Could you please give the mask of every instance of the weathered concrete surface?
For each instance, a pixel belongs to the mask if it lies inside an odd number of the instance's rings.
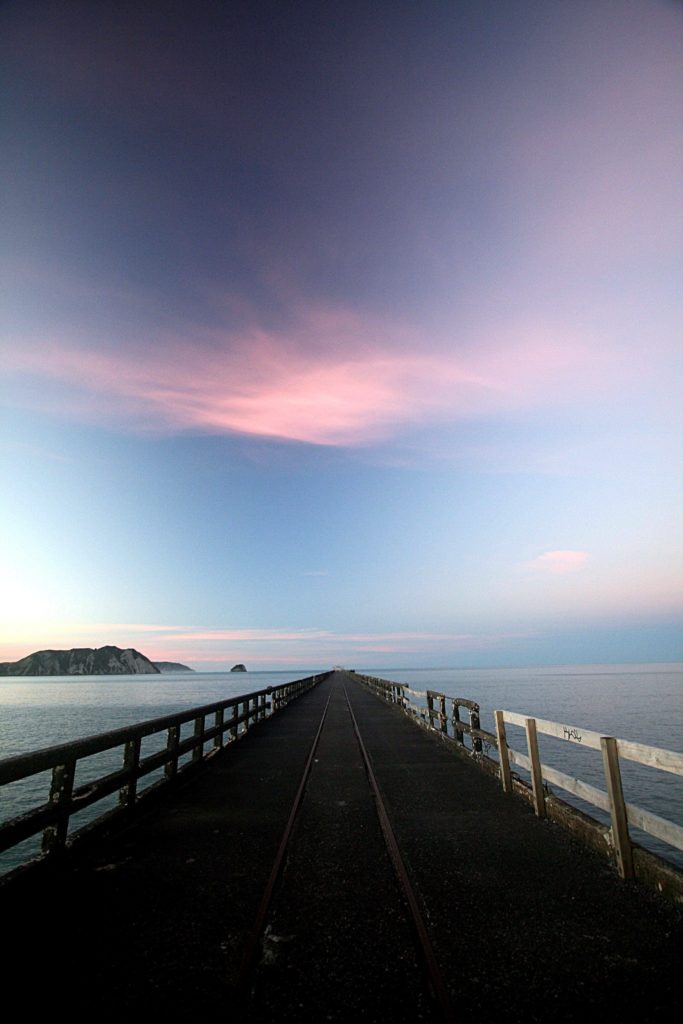
[[[405,858],[428,911],[434,942],[460,1012],[496,1011],[509,1020],[582,1020],[590,1009],[615,1021],[661,1019],[661,1013],[683,1008],[680,971],[683,966],[683,917],[673,907],[633,884],[623,883],[605,861],[574,841],[558,826],[538,820],[525,802],[504,793],[496,780],[450,754],[445,744],[418,729],[396,709],[384,706],[359,686],[348,690]]]
[[[654,1020],[681,1010],[682,914],[652,895],[619,880],[603,861],[576,844],[557,826],[537,820],[523,801],[504,795],[495,780],[451,755],[448,748],[362,688],[351,676],[338,673],[226,751],[206,773],[127,831],[61,869],[24,878],[0,893],[0,910],[9,951],[2,963],[18,994],[36,1012],[62,1007],[79,1016],[121,1020],[133,1010],[158,1014],[211,1013],[238,1020],[416,1020],[433,1018],[388,858],[385,853],[343,695],[346,686],[414,884],[422,898],[440,962],[459,1014],[503,1015],[507,1021],[582,1021],[591,1009],[611,1021]],[[324,704],[331,691],[332,701],[300,817],[273,907],[262,957],[248,993],[237,994],[234,984],[246,935],[252,923]]]

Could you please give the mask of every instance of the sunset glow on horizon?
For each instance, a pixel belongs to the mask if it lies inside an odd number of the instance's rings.
[[[386,665],[498,665],[683,659],[681,373],[683,189],[683,10],[665,0],[390,5],[175,5],[155,11],[31,0],[4,4],[1,12],[4,220],[2,331],[3,608],[0,660],[14,660],[45,647],[132,645],[151,657],[217,670],[240,660],[255,668]]]

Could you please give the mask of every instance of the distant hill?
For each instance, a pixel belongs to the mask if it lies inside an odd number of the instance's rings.
[[[64,651],[48,650],[39,651],[15,662],[0,663],[0,675],[15,676],[134,674],[160,674],[160,669],[141,653],[131,648],[125,650],[114,646],[106,646],[98,649],[78,648]]]
[[[235,665],[229,670],[232,672],[246,672],[247,670],[244,664],[240,663]]]
[[[196,671],[189,667],[179,663],[162,661],[158,661],[153,663],[161,673],[192,672]]]

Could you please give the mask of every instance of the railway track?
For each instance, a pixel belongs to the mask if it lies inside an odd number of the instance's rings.
[[[327,768],[324,753],[320,751],[331,703],[335,698],[336,727],[352,730],[364,769],[366,796],[370,795],[383,843],[387,864],[386,871],[394,874],[391,882],[412,942],[413,951],[420,970],[425,1006],[429,1019],[447,1021],[455,1020],[455,1012],[435,952],[424,908],[411,882],[388,811],[379,786],[370,756],[345,686],[337,684],[326,700],[304,768],[255,918],[246,940],[238,981],[238,988],[246,1000],[268,981],[262,965],[267,936],[272,931],[273,905],[281,891],[287,888],[290,875],[285,869],[297,839],[297,824],[306,811],[308,787],[317,782],[316,776]],[[323,961],[310,963],[311,973],[325,972],[327,964]],[[366,840],[361,828],[358,842]],[[342,712],[346,717],[345,727],[341,719]]]

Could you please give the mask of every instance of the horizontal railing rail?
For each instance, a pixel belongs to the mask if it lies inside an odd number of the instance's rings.
[[[612,841],[619,873],[626,879],[634,876],[630,824],[678,850],[683,851],[683,827],[650,811],[627,802],[624,797],[621,775],[620,758],[683,777],[683,754],[676,752],[600,734],[593,731],[542,719],[536,719],[505,710],[496,710],[495,717],[502,786],[506,791],[512,788],[510,764],[514,763],[528,771],[531,777],[535,811],[538,816],[545,817],[544,779],[610,814]],[[606,789],[600,789],[542,762],[539,753],[537,737],[539,733],[601,752]],[[509,747],[505,727],[506,723],[526,730],[527,754]]]
[[[253,725],[278,711],[328,676],[327,672],[277,686],[255,691],[119,729],[0,760],[0,786],[26,779],[46,771],[52,772],[49,794],[46,802],[0,824],[0,853],[42,832],[42,854],[55,854],[87,830],[116,816],[130,814],[138,800],[196,767],[228,744],[244,736]],[[121,767],[75,787],[77,765],[86,758],[112,751],[123,748]],[[71,835],[69,829],[72,816],[118,791],[118,806],[105,812]],[[141,757],[141,746],[144,739],[166,733],[166,743],[162,749]],[[138,782],[146,776],[161,769],[164,777],[138,793]],[[192,723],[192,734],[181,738],[182,726]],[[185,765],[178,762],[187,754],[191,757]]]
[[[434,691],[418,691],[406,684],[355,673],[356,677],[380,697],[399,706],[407,713],[444,738],[453,741],[475,759],[486,761],[499,775],[505,792],[514,790],[511,764],[529,772],[535,813],[540,817],[546,817],[546,783],[553,784],[609,814],[611,843],[619,873],[626,879],[634,876],[632,847],[629,826],[636,827],[675,849],[683,851],[683,827],[624,799],[619,758],[683,777],[683,754],[543,719],[536,719],[509,711],[494,711],[496,735],[481,729],[480,708],[476,702],[462,698],[456,698]],[[605,791],[540,761],[537,737],[539,733],[601,752],[606,786]],[[512,749],[507,740],[505,723],[523,728],[526,734],[527,753]],[[484,754],[482,744],[498,750],[498,765]],[[460,719],[461,708],[469,714],[469,723]],[[471,747],[464,745],[464,734],[470,735]]]

